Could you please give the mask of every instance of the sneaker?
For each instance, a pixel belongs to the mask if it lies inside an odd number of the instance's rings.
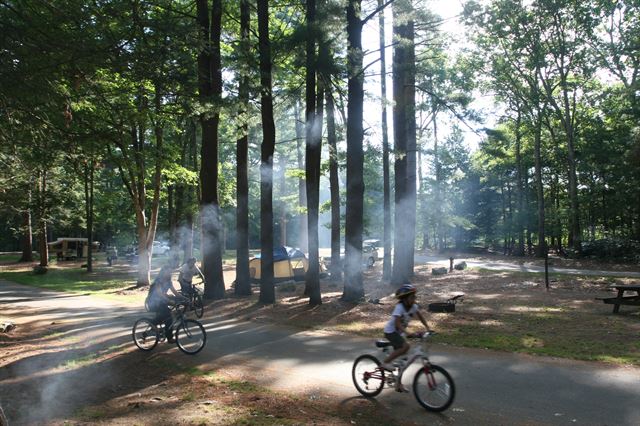
[[[394,371],[395,369],[395,368],[392,364],[386,363],[381,363],[380,367],[388,371]]]

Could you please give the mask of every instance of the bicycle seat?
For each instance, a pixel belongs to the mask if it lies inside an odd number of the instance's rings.
[[[380,339],[382,340],[377,340],[375,344],[377,346],[375,347],[382,348],[387,347],[392,345],[390,341]]]

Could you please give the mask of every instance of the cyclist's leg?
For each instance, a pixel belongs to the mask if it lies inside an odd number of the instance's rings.
[[[190,298],[192,293],[192,287],[191,282],[188,281],[184,279],[181,278],[178,280],[180,285],[181,291],[184,296],[188,298]]]
[[[172,322],[171,311],[167,305],[160,305],[156,307],[156,318],[157,324],[164,323],[164,327],[165,335],[168,341],[173,341],[173,337],[171,329]]]
[[[384,364],[388,364],[399,356],[403,355],[409,351],[410,347],[409,343],[398,333],[394,332],[395,333],[385,333],[385,337],[390,341],[393,346],[394,350],[383,362]]]

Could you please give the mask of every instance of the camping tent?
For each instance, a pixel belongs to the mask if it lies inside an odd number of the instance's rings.
[[[279,281],[294,280],[299,281],[303,280],[308,267],[308,261],[303,252],[296,248],[282,246],[274,248],[273,254],[274,260],[274,280]],[[250,273],[251,280],[258,281],[261,277],[261,262],[260,255],[256,256],[249,261]]]

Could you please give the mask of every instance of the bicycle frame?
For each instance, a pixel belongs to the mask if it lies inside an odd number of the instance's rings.
[[[416,360],[421,359],[423,362],[423,368],[425,368],[425,372],[430,379],[429,387],[433,387],[431,381],[434,379],[430,373],[430,366],[431,364],[429,360],[426,348],[426,341],[432,334],[425,334],[419,338],[420,340],[420,344],[412,345],[409,355],[400,360],[402,364],[398,366],[398,373],[395,380],[401,381],[404,373]],[[381,348],[382,352],[386,354],[389,352],[389,346],[385,346],[387,347]]]
[[[180,324],[184,323],[184,312],[187,307],[183,304],[178,304],[171,308],[172,313],[171,322],[168,328],[173,331],[177,330]],[[165,329],[163,323],[158,323],[155,327],[159,330]],[[164,332],[160,332],[159,334],[163,342],[165,337]],[[178,309],[178,305],[182,307],[182,309]],[[175,312],[175,318],[173,313]]]

